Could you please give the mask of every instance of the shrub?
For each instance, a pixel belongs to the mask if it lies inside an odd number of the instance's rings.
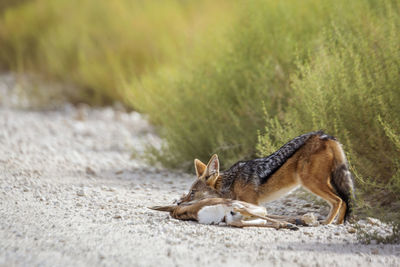
[[[400,121],[399,117],[400,111],[400,39],[400,7],[397,2],[359,1],[353,1],[351,5],[358,2],[358,8],[351,8],[353,14],[332,22],[332,27],[327,28],[318,50],[309,62],[298,64],[298,73],[292,76],[292,94],[283,119],[268,118],[264,136],[260,136],[258,148],[262,155],[268,154],[280,144],[299,133],[317,129],[324,129],[329,133],[337,136],[344,145],[363,200],[364,209],[372,205],[375,216],[379,213],[389,219],[400,221],[398,210],[400,202],[400,167],[399,163],[400,153]],[[392,205],[388,212],[388,204]],[[385,210],[379,206],[386,206]]]
[[[281,107],[287,103],[286,99],[291,93],[289,76],[296,68],[296,58],[306,59],[309,50],[315,50],[321,29],[329,23],[330,5],[314,0],[300,1],[291,0],[285,1],[270,1],[254,1],[238,4],[239,16],[228,33],[213,40],[215,50],[205,50],[208,54],[201,54],[203,59],[191,59],[174,69],[161,70],[157,76],[151,75],[128,85],[133,89],[133,105],[149,115],[153,122],[163,128],[160,132],[166,143],[161,153],[154,150],[155,158],[168,166],[190,168],[195,157],[205,161],[214,153],[219,153],[224,168],[235,161],[256,155],[257,131],[263,127],[263,106],[265,105],[272,117],[284,111]]]

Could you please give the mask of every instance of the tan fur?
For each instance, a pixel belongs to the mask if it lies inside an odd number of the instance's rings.
[[[250,203],[257,205],[259,204],[259,199],[258,194],[254,193],[257,192],[257,188],[252,184],[247,184],[242,181],[239,181],[234,184],[233,191],[233,195],[236,197],[233,199],[236,199]]]
[[[327,201],[331,207],[329,214],[323,223],[328,224],[332,223],[337,215],[337,224],[343,223],[346,210],[346,205],[338,195],[331,183],[331,175],[333,170],[338,166],[346,163],[346,159],[339,143],[333,140],[321,140],[318,136],[314,136],[309,140],[291,157],[263,184],[258,186],[253,183],[247,183],[240,179],[236,179],[231,190],[230,195],[225,197],[244,201],[258,205],[259,203],[271,201],[280,197],[298,186],[302,186],[309,191]],[[217,192],[220,192],[222,182],[220,180],[222,176],[212,177],[212,182],[207,182],[208,186]],[[218,158],[214,155],[209,163]],[[201,174],[198,179],[205,179]],[[199,190],[204,192],[204,189]]]
[[[299,219],[287,217],[271,216],[267,215],[265,208],[241,201],[222,198],[208,198],[206,199],[189,202],[179,205],[150,207],[150,209],[170,212],[170,214],[173,218],[181,220],[192,220],[197,221],[199,220],[198,215],[200,210],[208,206],[222,205],[228,208],[227,211],[230,211],[240,213],[240,216],[231,217],[230,219],[225,221],[228,225],[238,227],[269,227],[278,229],[283,228],[287,228],[293,230],[299,229],[293,224],[299,221]]]

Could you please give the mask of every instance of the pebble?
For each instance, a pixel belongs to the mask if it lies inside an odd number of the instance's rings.
[[[85,191],[83,190],[79,190],[75,193],[79,196],[85,196]]]
[[[379,249],[376,248],[371,250],[371,254],[376,255],[380,254],[379,253]]]
[[[375,218],[367,217],[367,222],[371,225],[378,226],[382,224],[381,221]]]
[[[317,226],[319,224],[314,213],[308,213],[304,214],[301,218],[307,225],[312,226]]]
[[[348,233],[352,234],[356,233],[356,229],[353,227],[349,227],[347,230]]]
[[[304,232],[303,231],[304,235],[310,236],[311,237],[315,235],[311,232]]]
[[[96,175],[96,173],[91,167],[87,166],[85,170],[86,174],[91,175]]]

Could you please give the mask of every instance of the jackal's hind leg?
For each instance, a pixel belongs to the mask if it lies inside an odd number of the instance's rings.
[[[344,223],[344,219],[347,208],[347,206],[345,202],[343,200],[342,202],[338,216],[337,221],[336,223],[338,224],[342,224]]]
[[[314,179],[314,183],[308,184],[303,184],[304,187],[309,190],[313,193],[327,201],[331,207],[330,211],[327,217],[322,223],[325,224],[330,224],[335,218],[339,212],[339,211],[342,206],[343,201],[342,200],[335,192],[330,183],[326,182],[323,180]],[[320,181],[316,184],[315,181]]]

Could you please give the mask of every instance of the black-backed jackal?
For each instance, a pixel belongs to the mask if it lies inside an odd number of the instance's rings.
[[[189,193],[181,198],[179,203],[214,197],[245,201],[256,205],[274,200],[288,193],[300,185],[309,191],[327,201],[331,207],[329,214],[323,224],[331,224],[337,215],[337,224],[344,223],[351,211],[354,190],[352,176],[348,168],[348,163],[341,145],[335,138],[318,131],[304,134],[293,139],[269,156],[246,161],[240,161],[236,163],[226,171],[219,172],[219,161],[217,155],[213,155],[207,165],[196,159],[195,164],[196,173],[198,178],[191,187]]]

